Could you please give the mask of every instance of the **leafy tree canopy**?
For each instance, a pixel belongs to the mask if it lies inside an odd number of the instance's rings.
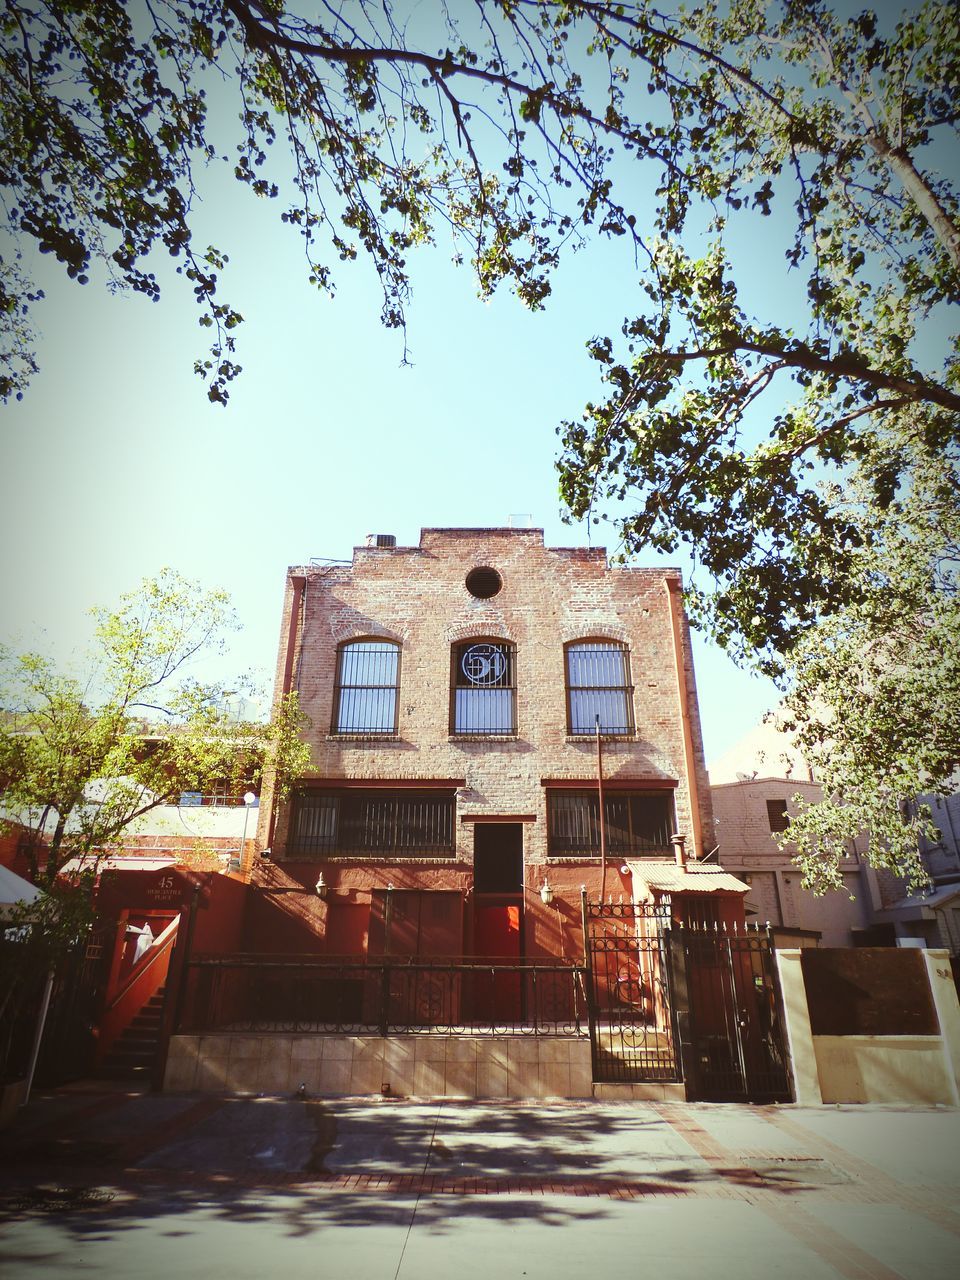
[[[309,750],[300,740],[301,717],[293,696],[280,702],[269,725],[230,723],[223,707],[223,688],[198,682],[189,675],[190,660],[222,648],[224,632],[234,625],[226,596],[220,592],[206,592],[168,569],[123,599],[115,611],[96,610],[96,648],[82,677],[60,672],[41,654],[3,655],[0,736],[0,780],[4,818],[26,832],[25,848],[35,882],[50,886],[65,863],[75,857],[86,867],[120,841],[129,825],[157,806],[178,802],[182,791],[207,791],[229,779],[241,791],[267,755],[276,769],[280,795],[308,764]]]
[[[560,492],[572,516],[613,519],[625,553],[688,544],[704,572],[693,613],[724,644],[776,676],[796,670],[797,645],[826,617],[845,628],[863,607],[879,627],[889,616],[870,610],[871,558],[884,553],[901,508],[939,465],[948,507],[956,507],[960,403],[960,208],[956,187],[960,84],[960,9],[945,0],[927,0],[894,17],[813,0],[732,0],[674,8],[577,0],[478,0],[458,6],[381,0],[311,6],[268,0],[153,0],[140,6],[100,0],[10,0],[0,18],[0,194],[10,229],[57,257],[77,280],[99,259],[117,282],[156,298],[150,252],[166,248],[191,284],[214,346],[196,365],[213,401],[224,402],[237,371],[233,341],[242,318],[218,293],[226,254],[193,244],[193,209],[201,166],[226,161],[255,196],[279,201],[282,219],[302,235],[312,282],[332,292],[338,265],[366,254],[380,276],[385,324],[403,327],[409,288],[408,254],[448,234],[486,294],[506,280],[529,307],[543,306],[563,250],[590,233],[622,238],[633,250],[640,304],[618,336],[594,335],[589,347],[602,368],[605,396],[561,429]],[[34,365],[28,311],[35,292],[24,261],[8,254],[0,275],[0,306],[9,361],[0,392],[20,395]],[[742,265],[759,224],[781,236],[759,297]],[[889,637],[871,632],[871,652],[882,653]],[[840,633],[820,632],[828,650]]]
[[[780,840],[796,849],[807,882],[819,889],[843,886],[838,867],[854,839],[867,840],[871,862],[892,868],[916,886],[929,879],[917,855],[922,837],[933,845],[940,839],[924,797],[956,790],[960,709],[960,517],[953,482],[938,462],[925,457],[916,464],[910,492],[881,513],[851,487],[831,495],[839,510],[857,503],[870,515],[866,538],[852,565],[856,600],[809,629],[791,650],[788,661],[789,691],[780,720],[812,767],[826,797],[815,805],[794,797],[800,811]]]

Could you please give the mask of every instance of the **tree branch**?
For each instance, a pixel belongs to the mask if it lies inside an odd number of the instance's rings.
[[[879,390],[896,392],[905,403],[930,403],[955,412],[960,412],[960,395],[920,377],[908,378],[871,369],[855,356],[820,357],[801,343],[784,349],[771,344],[743,338],[717,346],[689,351],[663,351],[651,353],[646,359],[681,364],[698,360],[730,356],[746,351],[772,357],[786,366],[862,383]]]

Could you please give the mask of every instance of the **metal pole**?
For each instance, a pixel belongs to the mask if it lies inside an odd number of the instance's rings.
[[[581,887],[581,910],[583,926],[584,956],[584,995],[586,999],[591,1050],[591,1061],[593,1077],[596,1081],[599,1062],[599,1054],[597,1038],[596,998],[594,984],[594,979],[588,931],[588,910],[586,885]]]
[[[51,968],[48,972],[33,1043],[22,1105],[26,1105],[29,1099],[40,1050],[41,1043],[50,1004],[55,972]]]
[[[602,755],[600,724],[599,713],[596,717],[597,769],[597,776],[599,811],[599,829],[600,841],[601,875],[600,902],[603,903],[605,896],[606,868],[606,841],[603,782]]]

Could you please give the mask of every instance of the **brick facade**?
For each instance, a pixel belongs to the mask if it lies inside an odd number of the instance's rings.
[[[447,857],[295,855],[291,840],[291,803],[274,813],[269,790],[265,793],[257,844],[271,852],[250,867],[261,905],[251,912],[252,949],[308,950],[329,933],[331,908],[339,910],[337,929],[349,933],[348,908],[363,909],[389,886],[397,892],[442,891],[468,903],[474,886],[477,831],[491,823],[522,841],[523,884],[517,886],[523,955],[575,955],[580,947],[580,885],[595,897],[600,889],[599,859],[553,858],[548,852],[547,791],[578,783],[596,790],[596,737],[568,733],[565,645],[599,639],[625,646],[629,654],[633,732],[602,741],[603,773],[608,788],[672,796],[670,826],[686,836],[688,854],[700,857],[715,845],[710,794],[704,762],[689,633],[681,605],[679,571],[609,567],[604,549],[546,548],[541,529],[503,529],[423,529],[418,547],[359,546],[351,564],[293,567],[288,574],[277,669],[277,692],[295,688],[310,723],[311,768],[306,787],[445,788],[455,793],[454,846]],[[464,641],[490,641],[514,646],[516,733],[470,735],[451,732],[451,653]],[[400,646],[396,734],[376,736],[336,732],[338,647],[373,638]],[[478,566],[495,568],[503,585],[491,598],[476,598],[464,581]],[[635,888],[619,857],[610,857],[605,893],[629,898]],[[325,902],[309,892],[321,871],[330,892]],[[470,910],[455,946],[470,950]],[[546,878],[555,892],[553,904],[542,904],[540,890]],[[668,840],[657,856],[672,859]]]

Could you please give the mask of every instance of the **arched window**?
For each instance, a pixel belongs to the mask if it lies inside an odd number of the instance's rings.
[[[451,731],[458,735],[513,735],[516,731],[515,646],[502,640],[473,639],[454,645],[452,653],[452,704]]]
[[[583,735],[596,733],[598,716],[600,732],[607,735],[628,735],[633,732],[632,695],[629,666],[629,652],[626,646],[615,641],[598,639],[570,644],[566,647],[566,671],[568,718],[568,730],[571,735]]]
[[[390,641],[379,639],[367,639],[344,644],[339,648],[333,732],[344,734],[394,734],[397,730],[397,716],[400,646]]]

